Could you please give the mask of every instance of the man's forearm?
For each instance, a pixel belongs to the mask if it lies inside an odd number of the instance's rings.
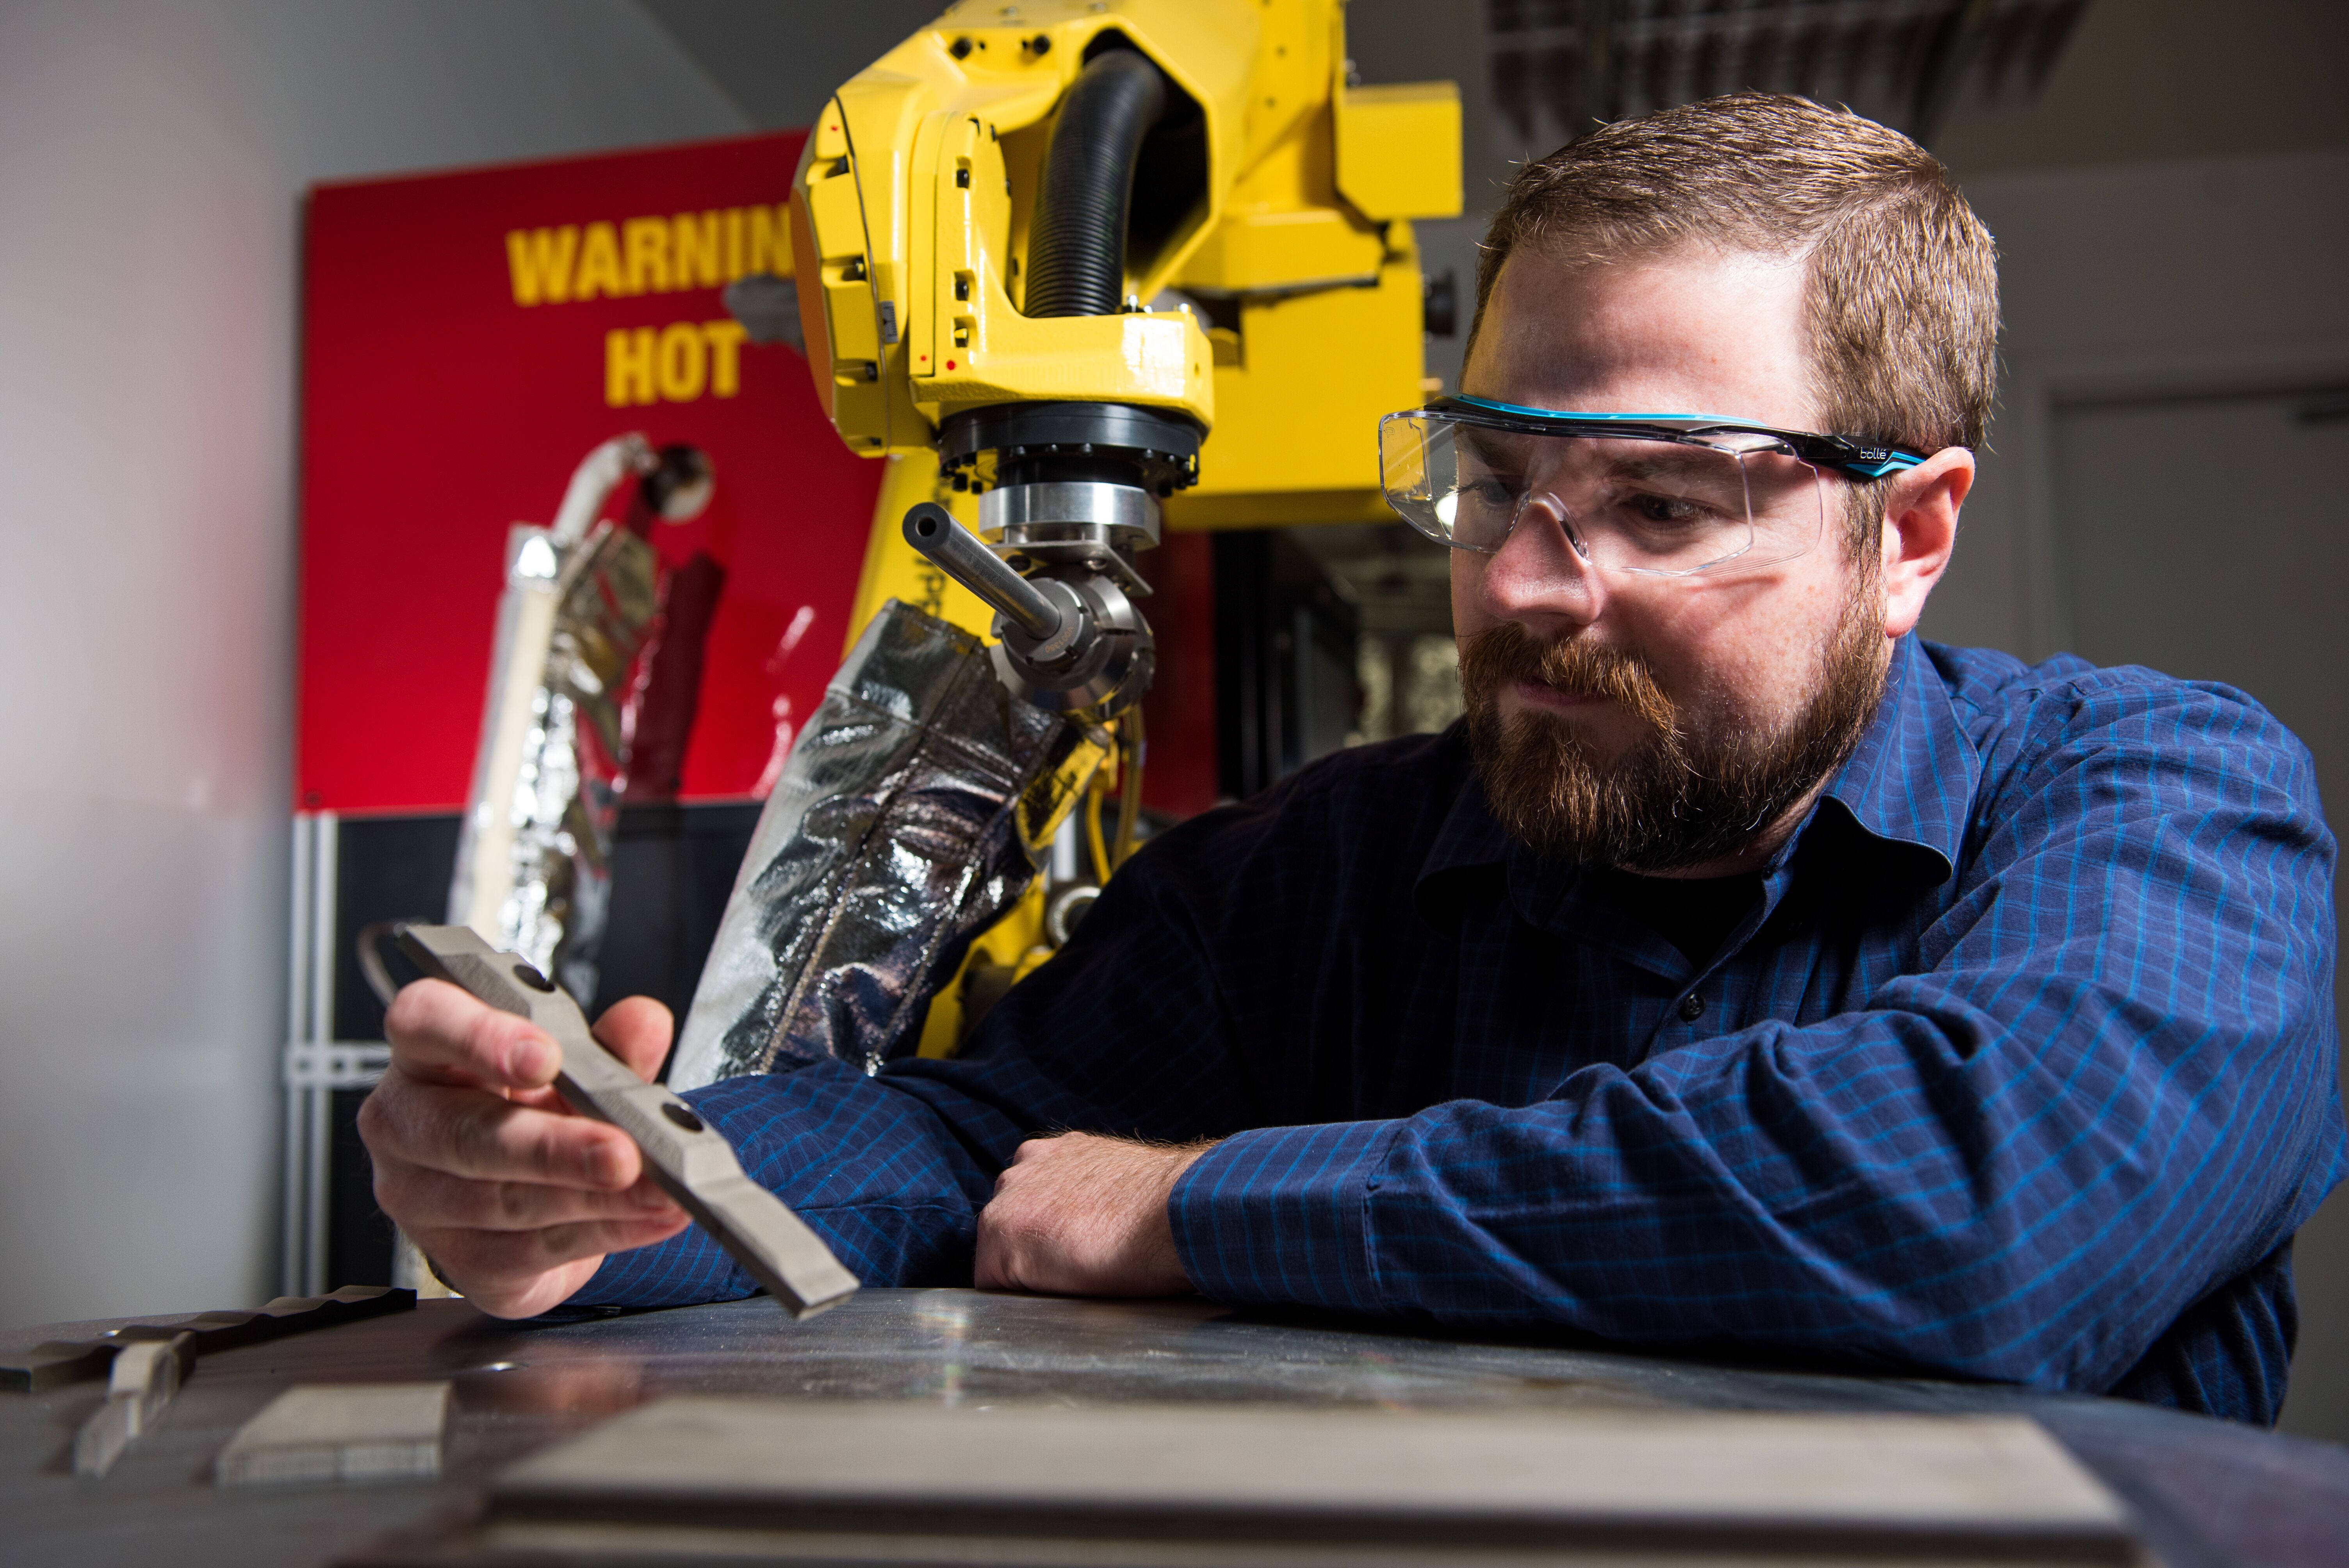
[[[1266,1130],[1229,1137],[1184,1174],[1169,1206],[1183,1265],[1202,1292],[1219,1301],[1320,1305],[1471,1326],[1561,1326],[1645,1346],[1720,1345],[1902,1365],[1952,1374],[2099,1391],[2121,1376],[2197,1295],[2282,1242],[2317,1197],[2276,1189],[2315,1157],[2324,1052],[2312,1039],[2242,1039],[2208,1051],[2229,1068],[2216,1081],[2130,1079],[2125,1060],[2178,1049],[2178,1040],[2127,1042],[2116,1024],[2080,1019],[2058,1040],[1927,1044],[1940,1025],[1922,1013],[1871,1013],[1806,1029],[1775,1026],[1666,1053],[1632,1073],[1592,1068],[1557,1099],[1519,1109],[1456,1101],[1398,1120]],[[2044,1076],[2081,1086],[2023,1092]]]
[[[838,1063],[822,1061],[792,1072],[728,1079],[687,1096],[700,1115],[732,1141],[747,1174],[789,1203],[861,1282],[869,1285],[968,1284],[976,1215],[995,1177],[933,1101]],[[572,1299],[580,1305],[668,1305],[741,1297],[756,1287],[698,1227],[657,1245],[612,1255]]]

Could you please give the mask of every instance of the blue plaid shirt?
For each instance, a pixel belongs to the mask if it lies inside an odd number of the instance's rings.
[[[1608,880],[1533,856],[1495,823],[1458,732],[1355,749],[1164,835],[1121,872],[1070,945],[999,1003],[960,1060],[897,1062],[873,1078],[836,1063],[717,1084],[689,1098],[867,1283],[968,1283],[976,1214],[1018,1142],[1042,1129],[1222,1140],[1181,1179],[1169,1207],[1185,1268],[1203,1294],[1226,1304],[1299,1304],[1471,1331],[1577,1330],[1624,1345],[1792,1356],[1848,1367],[2101,1391],[2263,1422],[2281,1407],[2294,1328],[2289,1240],[2343,1173],[2344,1137],[2335,1083],[2333,854],[2308,752],[2263,709],[2234,690],[2061,658],[2045,664],[1902,641],[1881,710],[1715,957],[1698,964],[1610,902]],[[748,1295],[750,1284],[698,1230],[607,1262],[576,1300],[651,1305]]]

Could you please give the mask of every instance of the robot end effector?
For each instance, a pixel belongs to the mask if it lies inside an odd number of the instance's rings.
[[[810,132],[791,202],[798,304],[818,398],[853,449],[936,460],[940,480],[978,506],[942,497],[960,521],[906,540],[999,612],[998,665],[1016,692],[1086,721],[1111,720],[1138,701],[1151,671],[1133,552],[1158,543],[1164,502],[1192,528],[1385,518],[1375,460],[1356,434],[1423,395],[1422,279],[1411,222],[1460,211],[1459,99],[1451,83],[1355,86],[1344,56],[1342,0],[1049,0],[1001,9],[961,1],[838,91]],[[1024,578],[1040,598],[1019,610],[1006,578]],[[997,560],[948,548],[977,532]],[[1214,472],[1203,475],[1202,449],[1216,426]]]
[[[936,504],[925,502],[910,510],[902,525],[908,543],[997,611],[993,658],[998,676],[1009,689],[1039,707],[1099,719],[1112,718],[1136,704],[1147,689],[1154,669],[1154,640],[1146,623],[1118,581],[1119,576],[1081,562],[1069,574],[1024,578]]]
[[[1203,429],[1180,411],[1119,401],[1004,402],[960,411],[939,422],[940,465],[960,489],[978,489],[981,533],[1002,542],[999,556],[932,502],[912,508],[903,522],[907,542],[997,611],[995,667],[1010,690],[1042,707],[1105,721],[1132,707],[1148,688],[1154,665],[1152,634],[1133,601],[1149,591],[1132,569],[1131,554],[1160,542],[1160,498],[1195,480]],[[1089,60],[1066,95],[1046,150],[1030,235],[1031,270],[1024,315],[1031,318],[1115,315],[1124,309],[1125,242],[1140,148],[1173,96],[1162,71],[1140,52],[1112,48]],[[1016,572],[1004,557],[1024,563],[1031,576]]]

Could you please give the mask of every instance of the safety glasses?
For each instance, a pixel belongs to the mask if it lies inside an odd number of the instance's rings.
[[[1784,430],[1720,417],[1670,414],[1594,414],[1543,410],[1463,397],[1384,418],[1380,432],[1382,482],[1390,505],[1419,531],[1454,548],[1492,553],[1527,518],[1554,522],[1583,562],[1607,570],[1677,577],[1728,566],[1760,567],[1801,555],[1817,544],[1827,511],[1824,472],[1872,480],[1916,466],[1920,457],[1839,437]]]

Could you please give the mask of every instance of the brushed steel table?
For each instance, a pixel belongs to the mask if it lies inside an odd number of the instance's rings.
[[[655,1398],[676,1394],[963,1405],[1216,1402],[1454,1411],[1743,1411],[2023,1415],[2034,1418],[2129,1508],[2142,1540],[2169,1567],[2349,1563],[2349,1449],[2119,1401],[1978,1386],[1653,1357],[1538,1342],[1506,1343],[1381,1331],[1328,1317],[1236,1313],[1201,1301],[1100,1303],[957,1290],[869,1290],[823,1316],[794,1324],[766,1300],[515,1325],[490,1319],[457,1300],[204,1357],[159,1423],[99,1480],[75,1479],[74,1432],[104,1398],[103,1379],[34,1394],[0,1394],[0,1562],[75,1565],[144,1562],[254,1568],[332,1563],[387,1536],[462,1511],[503,1467]],[[443,1474],[437,1481],[222,1489],[213,1482],[212,1460],[243,1421],[295,1383],[441,1380],[455,1384]],[[9,1344],[85,1336],[109,1324],[49,1325],[0,1335]]]

